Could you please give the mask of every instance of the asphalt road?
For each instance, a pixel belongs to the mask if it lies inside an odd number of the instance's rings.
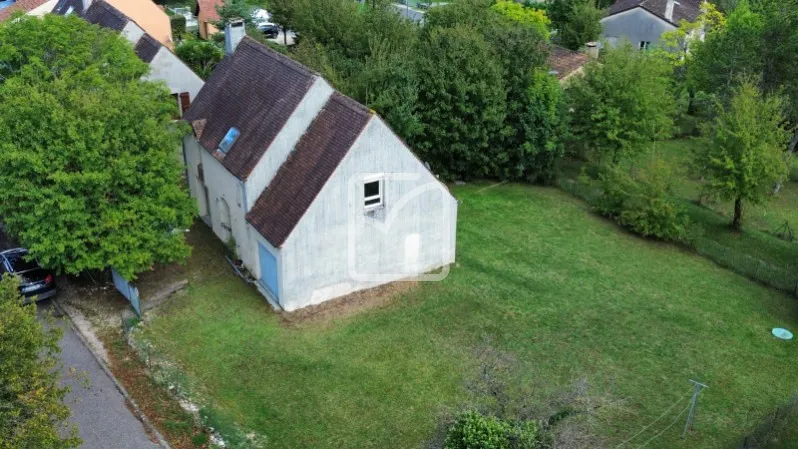
[[[157,449],[161,447],[151,441],[142,424],[127,407],[125,400],[112,381],[82,342],[66,318],[57,318],[57,325],[65,331],[60,343],[62,354],[61,384],[71,386],[71,391],[65,400],[72,413],[72,420],[78,427],[80,437],[83,441],[82,449]],[[39,311],[49,310],[57,315],[57,311],[50,300],[44,300],[39,305]]]

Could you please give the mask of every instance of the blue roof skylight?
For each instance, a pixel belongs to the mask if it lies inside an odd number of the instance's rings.
[[[230,149],[236,141],[240,135],[240,131],[235,127],[231,127],[228,131],[225,136],[222,140],[219,145],[219,149],[222,153],[227,154]]]

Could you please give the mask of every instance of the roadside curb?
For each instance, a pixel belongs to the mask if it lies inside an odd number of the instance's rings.
[[[165,449],[171,449],[166,440],[144,414],[134,400],[113,374],[110,369],[102,358],[95,350],[88,340],[79,326],[77,326],[71,315],[64,310],[56,298],[52,298],[51,301],[60,314],[68,318],[71,325],[82,344],[87,348],[101,368],[110,379],[132,409],[134,415],[144,426],[149,433],[154,436],[160,446]]]

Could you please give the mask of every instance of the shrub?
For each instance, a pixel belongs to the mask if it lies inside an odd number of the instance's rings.
[[[474,411],[470,411],[461,415],[455,422],[449,430],[444,445],[444,449],[510,449],[510,444],[509,437],[511,430],[510,425],[494,417],[486,417]]]
[[[174,15],[170,17],[171,28],[173,36],[182,37],[186,32],[186,18],[181,15]]]
[[[535,421],[517,421],[503,420],[493,416],[487,416],[474,411],[468,411],[459,416],[448,430],[444,444],[442,449],[538,449],[543,447],[542,443],[550,441],[539,423]]]
[[[661,159],[657,158],[638,169],[626,170],[617,166],[606,168],[599,176],[600,195],[592,202],[599,213],[612,219],[629,230],[646,237],[653,237],[668,241],[688,241],[689,220],[686,214],[669,194],[670,186],[670,169]]]

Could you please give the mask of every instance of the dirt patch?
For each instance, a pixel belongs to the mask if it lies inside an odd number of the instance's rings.
[[[136,355],[125,340],[123,334],[118,330],[110,330],[101,335],[101,339],[106,346],[109,359],[109,366],[117,379],[124,387],[136,403],[142,412],[166,439],[172,449],[203,449],[209,447],[209,437],[202,428],[195,420],[194,415],[183,409],[177,400],[162,387],[156,384],[148,377],[146,366]]]
[[[128,302],[115,288],[110,279],[98,274],[95,278],[61,276],[57,279],[59,291],[57,298],[60,305],[75,319],[90,324],[98,331],[113,328],[121,328],[121,319],[123,311],[130,307]]]
[[[303,308],[293,312],[280,312],[280,318],[281,324],[287,327],[300,327],[306,325],[333,324],[337,321],[355,316],[366,311],[384,308],[392,304],[394,300],[418,286],[418,281],[402,281],[387,284],[354,293],[316,305]]]

